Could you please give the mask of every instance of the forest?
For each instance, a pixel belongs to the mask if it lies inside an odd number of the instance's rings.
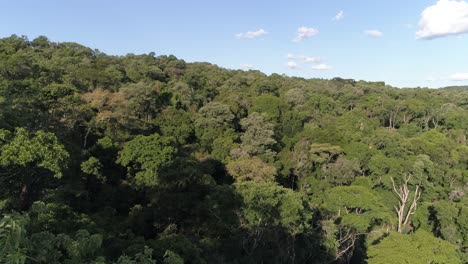
[[[307,79],[276,74],[267,75],[255,70],[229,70],[204,62],[189,63],[172,55],[150,54],[114,56],[71,42],[56,43],[43,36],[30,40],[25,36],[13,35],[0,40],[0,263],[109,263],[122,264],[243,263],[367,263],[371,264],[468,263],[468,87],[452,87],[437,89],[392,87],[382,82],[370,82],[339,78],[327,79]]]

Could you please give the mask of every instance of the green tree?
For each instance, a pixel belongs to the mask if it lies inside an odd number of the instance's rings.
[[[389,217],[389,214],[383,205],[382,201],[375,191],[363,186],[354,185],[356,186],[343,186],[337,187],[327,190],[323,204],[324,212],[328,212],[328,216],[322,224],[329,250],[335,257],[336,261],[340,259],[349,261],[358,245],[359,240],[379,225],[382,221],[386,221]]]
[[[156,260],[154,260],[152,256],[153,250],[147,247],[146,246],[144,250],[142,253],[138,253],[132,258],[130,257],[125,255],[120,257],[119,258],[116,263],[117,264],[156,264]]]
[[[25,225],[28,219],[19,215],[4,215],[2,219],[0,219],[0,263],[7,263],[22,264],[26,262],[26,258],[25,239],[26,234]]]
[[[311,227],[312,212],[304,196],[301,194],[277,185],[273,183],[265,183],[245,182],[236,185],[236,187],[243,200],[243,204],[241,212],[241,227],[247,230],[247,236],[244,242],[244,249],[246,254],[250,256],[266,254],[269,250],[267,241],[262,241],[262,237],[268,237],[271,232],[278,233],[282,233],[286,232],[285,236],[290,239],[284,241],[279,238],[271,244],[275,252],[278,259],[286,257],[286,261],[295,262],[295,256],[294,250],[289,254],[284,252],[285,248],[294,247],[295,239],[301,234],[308,233]],[[283,246],[278,248],[278,244]],[[267,246],[262,247],[262,244]]]
[[[419,231],[413,234],[408,235],[392,232],[379,243],[375,245],[370,245],[368,252],[368,264],[389,264],[412,263],[416,264],[431,263],[463,263],[457,251],[457,247],[443,240],[433,237],[431,234],[424,231]]]
[[[61,145],[54,134],[41,131],[30,133],[26,130],[22,128],[17,128],[14,133],[10,133],[4,130],[0,132],[0,165],[4,171],[0,175],[2,184],[9,184],[12,186],[18,186],[19,190],[19,209],[27,210],[40,190],[35,188],[44,185],[50,177],[61,178],[63,171],[67,165],[67,160],[69,156],[63,145]],[[14,189],[14,194],[18,191]]]
[[[243,159],[231,161],[227,165],[227,170],[230,175],[238,182],[248,181],[252,181],[260,183],[269,182],[275,182],[276,171],[275,167],[264,162],[258,158],[243,158]]]
[[[249,111],[249,113],[257,112],[258,113],[263,114],[263,112],[266,116],[266,121],[275,123],[276,124],[278,122],[282,112],[282,100],[277,97],[270,94],[263,94],[255,98],[252,106]]]
[[[233,119],[234,121],[234,116],[228,106],[224,104],[216,102],[212,102],[199,109],[199,116],[195,120],[195,130],[196,134],[200,141],[201,146],[205,149],[211,150],[212,144],[215,139],[223,135],[225,131],[233,128],[234,126]]]
[[[357,175],[361,174],[361,169],[359,163],[353,160],[349,160],[343,157],[338,157],[334,163],[330,163],[323,166],[323,175],[325,179],[329,182],[334,185],[347,185],[351,183]]]
[[[126,167],[129,175],[134,183],[139,186],[157,186],[160,182],[160,174],[163,169],[166,168],[172,164],[177,153],[177,149],[172,146],[172,139],[167,137],[162,137],[158,134],[154,134],[149,136],[143,136],[141,135],[126,143],[123,148],[119,153],[117,163]]]
[[[273,124],[266,122],[264,116],[261,115],[253,111],[248,117],[241,120],[240,123],[244,132],[241,136],[241,147],[244,151],[253,156],[263,154],[267,152],[271,152],[271,147],[277,142],[274,138],[275,133]]]
[[[169,137],[174,137],[177,143],[183,145],[188,143],[194,133],[194,127],[191,119],[191,115],[187,112],[180,109],[168,108],[163,111],[160,116],[156,119],[156,123],[159,127],[162,135]]]

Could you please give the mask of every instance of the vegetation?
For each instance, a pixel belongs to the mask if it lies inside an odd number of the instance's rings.
[[[273,74],[269,76],[257,71],[226,70],[207,63],[187,63],[173,56],[140,55],[110,56],[75,43],[55,43],[42,36],[32,40],[14,35],[0,40],[0,263],[115,263],[119,264],[160,263],[468,263],[468,91],[464,89],[397,89],[384,84],[337,78],[329,80],[295,78]]]

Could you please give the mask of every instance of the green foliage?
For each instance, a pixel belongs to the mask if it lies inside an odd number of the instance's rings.
[[[259,182],[257,183],[274,182],[276,174],[276,168],[264,162],[258,158],[244,158],[239,160],[235,160],[228,163],[226,167],[229,173],[237,182],[250,181]]]
[[[468,223],[467,188],[468,170],[468,94],[465,89],[397,89],[380,82],[369,82],[338,78],[329,80],[297,78],[253,71],[229,70],[207,63],[188,63],[173,56],[150,54],[111,56],[76,43],[55,43],[42,36],[30,41],[24,35],[0,39],[0,215],[0,263],[7,263],[304,263],[468,263]],[[392,233],[397,219],[394,206],[399,206],[392,185],[392,178],[398,187],[411,175],[408,187],[410,201],[417,185],[422,194],[404,227],[406,235]]]
[[[159,126],[162,135],[168,137],[174,137],[177,143],[182,144],[186,144],[193,135],[194,128],[192,123],[190,114],[184,111],[179,109],[170,108],[163,111],[161,115],[156,121]]]
[[[10,263],[21,264],[26,262],[26,256],[24,247],[25,231],[25,225],[28,219],[19,215],[5,215],[0,221],[0,263]]]
[[[435,212],[435,218],[437,231],[440,232],[442,238],[454,244],[463,244],[465,234],[466,230],[466,226],[463,220],[466,217],[461,215],[465,210],[466,212],[467,205],[462,203],[452,203],[448,201],[439,201],[433,205],[433,209]]]
[[[144,251],[141,253],[136,254],[133,258],[131,258],[127,256],[122,256],[117,260],[116,264],[156,264],[156,260],[152,259],[152,254],[153,250],[147,247],[145,247]]]
[[[249,113],[257,112],[258,113],[265,113],[267,118],[267,121],[270,121],[275,123],[279,120],[282,110],[282,102],[278,97],[268,94],[263,94],[257,97],[256,97],[253,103],[253,106],[250,108]]]
[[[326,180],[334,185],[348,185],[352,183],[355,177],[361,173],[361,169],[358,162],[341,157],[340,157],[333,163],[328,164],[323,167],[323,175]]]
[[[182,257],[181,257],[177,254],[169,250],[167,250],[164,255],[164,259],[163,263],[168,264],[184,264],[184,261]]]
[[[377,193],[363,186],[340,186],[328,190],[326,196],[323,206],[327,210],[336,216],[340,218],[340,225],[355,229],[358,233],[366,233],[374,224],[379,223],[379,220],[387,220],[389,217],[389,213],[384,210],[383,203]]]
[[[94,256],[98,253],[102,243],[102,236],[97,234],[92,235],[86,230],[78,230],[73,238],[66,236],[57,236],[57,242],[61,244],[64,248],[71,262],[75,262],[87,260],[87,259],[92,260]]]
[[[232,130],[228,130],[224,132],[223,136],[216,138],[213,142],[213,148],[211,154],[212,158],[220,161],[226,163],[228,159],[230,156],[231,151],[237,145],[235,142],[238,137],[238,135]]]
[[[241,120],[240,123],[244,132],[241,136],[241,142],[242,140],[241,148],[250,155],[256,155],[263,154],[270,150],[271,146],[276,143],[274,136],[275,133],[273,124],[265,122],[265,118],[261,115],[256,112],[252,112],[248,117]]]
[[[32,134],[25,129],[19,127],[15,132],[0,149],[0,165],[6,167],[14,167],[18,166],[22,167],[41,168],[48,170],[53,173],[55,177],[62,177],[62,171],[66,165],[66,160],[69,156],[64,147],[59,143],[57,138],[51,133],[47,133],[42,131],[38,131]]]
[[[147,121],[152,120],[156,115],[160,108],[160,105],[165,103],[164,100],[164,95],[159,92],[161,84],[158,83],[154,84],[147,84],[139,82],[139,83],[129,85],[120,89],[120,92],[124,94],[128,99],[127,103],[129,111],[133,111],[133,114]]]
[[[463,263],[458,254],[457,253],[457,247],[445,241],[434,237],[429,233],[423,231],[419,231],[414,234],[406,235],[392,232],[379,243],[375,245],[370,246],[368,252],[368,264],[377,264],[384,263],[389,264],[396,263],[422,263]]]
[[[227,105],[215,102],[213,102],[206,105],[199,110],[199,117],[194,121],[195,126],[195,130],[196,134],[200,141],[201,147],[207,149],[211,149],[212,144],[215,139],[223,135],[227,131],[233,127],[232,121],[234,120],[234,116],[231,111]]]
[[[296,175],[301,176],[307,176],[305,175],[310,174],[315,170],[316,170],[322,166],[334,161],[343,153],[343,149],[338,146],[333,146],[329,144],[312,144],[307,140],[300,140],[294,147],[292,158]]]
[[[283,227],[291,233],[296,234],[307,231],[310,227],[310,221],[312,218],[312,212],[308,210],[306,201],[302,195],[291,190],[272,183],[262,183],[247,182],[236,185],[238,190],[243,199],[245,205],[242,210],[244,224],[246,228],[262,228]]]
[[[161,182],[159,178],[161,170],[171,165],[177,152],[175,148],[171,146],[172,142],[171,138],[161,136],[155,133],[155,134],[148,136],[138,136],[125,144],[119,155],[117,162],[127,168],[130,177],[132,177],[137,185],[150,187],[158,185]]]
[[[94,157],[90,157],[88,160],[81,163],[81,170],[85,173],[87,174],[96,176],[97,178],[101,180],[105,180],[105,179],[102,174],[102,169],[103,165],[101,163],[98,159]]]

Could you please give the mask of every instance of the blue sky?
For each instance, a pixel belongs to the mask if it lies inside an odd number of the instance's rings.
[[[57,42],[74,41],[113,55],[154,52],[158,55],[173,54],[187,61],[207,61],[223,67],[234,69],[252,67],[268,74],[275,73],[312,78],[327,78],[340,77],[384,82],[399,87],[434,87],[468,84],[468,33],[468,2],[451,0],[385,1],[356,0],[350,1],[336,0],[296,1],[292,0],[268,1],[241,0],[231,1],[208,0],[186,1],[178,0],[166,1],[72,0],[68,1],[33,0],[2,1],[0,8],[0,38],[13,34],[25,35],[32,39],[42,34]],[[297,39],[298,31],[302,26],[305,37]],[[342,11],[343,16],[335,18]]]

